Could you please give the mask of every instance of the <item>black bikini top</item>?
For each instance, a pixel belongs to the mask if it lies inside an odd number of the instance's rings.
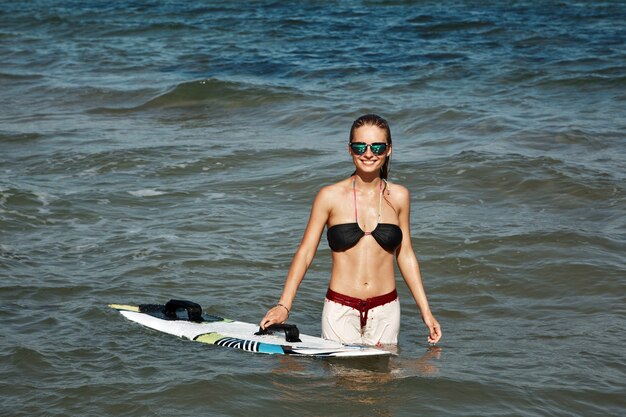
[[[402,231],[398,225],[387,223],[381,223],[382,205],[382,179],[379,194],[379,202],[378,225],[370,232],[366,232],[361,229],[358,223],[358,218],[355,183],[354,178],[352,183],[353,187],[355,214],[355,222],[335,225],[327,229],[327,240],[332,251],[339,252],[347,250],[351,248],[357,244],[363,236],[370,235],[375,239],[382,248],[389,252],[395,251],[402,241]]]

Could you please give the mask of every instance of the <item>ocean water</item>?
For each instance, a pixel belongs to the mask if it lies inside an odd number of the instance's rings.
[[[626,414],[626,165],[626,2],[618,1],[487,2],[483,1],[251,1],[239,2],[39,0],[26,2],[0,1],[0,320],[0,415],[146,416],[177,415],[250,416],[620,416]],[[399,273],[397,278],[403,313],[399,355],[385,361],[325,360],[257,355],[189,342],[135,326],[107,307],[108,303],[155,303],[174,298],[193,299],[211,313],[256,323],[277,300],[317,190],[352,173],[346,145],[350,123],[365,112],[378,112],[390,121],[395,146],[390,177],[412,191],[412,237],[433,311],[445,334],[437,348],[428,348],[424,326]],[[305,334],[320,334],[319,316],[330,271],[330,253],[324,239],[300,289],[290,318]]]

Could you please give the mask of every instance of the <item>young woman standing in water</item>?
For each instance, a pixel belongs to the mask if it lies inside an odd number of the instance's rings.
[[[359,117],[353,124],[350,133],[349,151],[356,169],[352,176],[321,189],[315,199],[303,238],[290,267],[279,303],[268,311],[260,324],[262,328],[286,321],[298,288],[315,255],[323,230],[327,226],[327,239],[332,252],[332,272],[322,315],[322,337],[348,344],[389,345],[397,344],[400,321],[400,305],[396,291],[394,271],[394,255],[403,277],[420,310],[423,321],[429,330],[428,343],[437,343],[442,335],[441,327],[431,312],[423,286],[418,262],[412,247],[410,235],[410,198],[408,190],[401,185],[388,183],[387,178],[392,148],[391,134],[387,121],[379,116],[370,114]]]

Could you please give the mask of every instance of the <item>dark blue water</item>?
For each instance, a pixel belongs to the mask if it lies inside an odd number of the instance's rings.
[[[478,1],[200,2],[0,1],[0,368],[2,372],[0,410],[2,415],[196,415],[562,416],[623,415],[626,408],[625,306],[626,283],[625,170],[626,150],[626,2],[559,1],[498,3]],[[412,191],[412,235],[432,309],[444,328],[444,338],[437,349],[428,349],[424,325],[398,273],[403,316],[399,356],[386,361],[327,361],[261,356],[188,342],[139,328],[107,308],[108,303],[149,303],[184,297],[202,304],[209,313],[255,322],[276,302],[317,189],[353,172],[345,146],[351,121],[366,111],[380,113],[390,121],[395,145],[390,177]],[[319,335],[319,315],[330,272],[329,250],[323,241],[298,295],[291,318],[305,333]]]

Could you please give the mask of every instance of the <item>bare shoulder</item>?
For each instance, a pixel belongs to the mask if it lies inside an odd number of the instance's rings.
[[[319,191],[316,198],[316,202],[322,204],[331,206],[334,201],[339,197],[346,191],[346,187],[349,187],[349,181],[343,180],[342,181],[322,187]]]
[[[325,186],[319,190],[318,196],[325,198],[333,198],[345,192],[347,188],[351,188],[351,182],[348,180],[343,180],[336,183]]]
[[[399,206],[403,206],[407,205],[410,199],[410,192],[405,186],[395,183],[388,182],[388,188],[386,193],[389,199]]]

